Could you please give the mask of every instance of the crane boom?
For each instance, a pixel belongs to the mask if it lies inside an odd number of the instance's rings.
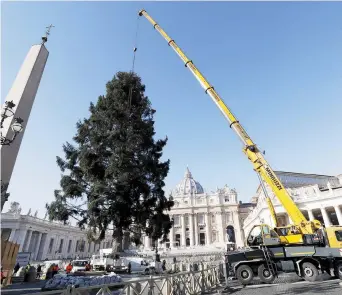
[[[234,130],[244,145],[243,151],[251,162],[255,170],[270,187],[284,208],[288,213],[293,222],[298,226],[303,234],[312,234],[320,225],[318,221],[313,222],[307,221],[305,217],[296,205],[283,185],[263,156],[259,149],[249,136],[232,112],[220,97],[214,88],[206,79],[189,58],[183,52],[173,39],[170,38],[167,34],[152,18],[144,9],[138,12],[140,16],[144,16],[153,26],[167,42],[170,47],[175,51],[184,63],[185,65],[195,77],[201,85],[205,91],[212,99],[229,123],[231,128]]]

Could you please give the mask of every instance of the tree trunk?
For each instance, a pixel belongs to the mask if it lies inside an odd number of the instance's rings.
[[[122,252],[122,247],[123,233],[122,229],[118,228],[119,229],[114,230],[113,235],[113,244],[112,249],[114,253],[121,252]]]

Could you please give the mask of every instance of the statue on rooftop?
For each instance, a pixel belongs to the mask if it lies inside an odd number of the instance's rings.
[[[22,209],[21,208],[19,203],[17,202],[11,202],[10,205],[10,210],[9,208],[8,213],[16,214],[16,215],[20,214]]]

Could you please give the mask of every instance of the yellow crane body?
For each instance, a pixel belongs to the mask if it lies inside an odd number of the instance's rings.
[[[254,169],[269,186],[284,208],[288,213],[290,217],[301,234],[314,234],[317,229],[321,228],[321,223],[317,220],[311,221],[307,221],[305,217],[299,209],[285,188],[268,163],[259,149],[249,136],[238,120],[224,102],[211,84],[207,80],[194,64],[192,60],[188,58],[176,43],[152,18],[144,9],[139,12],[139,16],[144,16],[153,26],[156,31],[166,40],[168,44],[177,54],[201,85],[204,90],[212,99],[229,123],[231,128],[234,130],[244,145],[243,151],[252,164]],[[294,235],[291,239],[295,240],[299,236],[298,244],[302,239],[301,235]]]

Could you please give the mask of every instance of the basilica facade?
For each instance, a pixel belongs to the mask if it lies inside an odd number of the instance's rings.
[[[172,194],[174,202],[174,207],[168,212],[174,223],[169,235],[168,240],[161,248],[169,249],[178,248],[186,248],[190,249],[202,246],[211,247],[215,247],[221,249],[226,249],[228,243],[234,243],[238,247],[244,246],[244,236],[242,228],[243,219],[240,213],[240,207],[244,209],[250,204],[242,204],[238,200],[237,192],[226,185],[222,188],[210,193],[205,192],[201,184],[195,180],[187,167],[184,177],[173,191]],[[149,237],[144,237],[144,249],[150,249],[154,247],[157,241],[152,241]],[[253,208],[253,203],[249,205]]]

